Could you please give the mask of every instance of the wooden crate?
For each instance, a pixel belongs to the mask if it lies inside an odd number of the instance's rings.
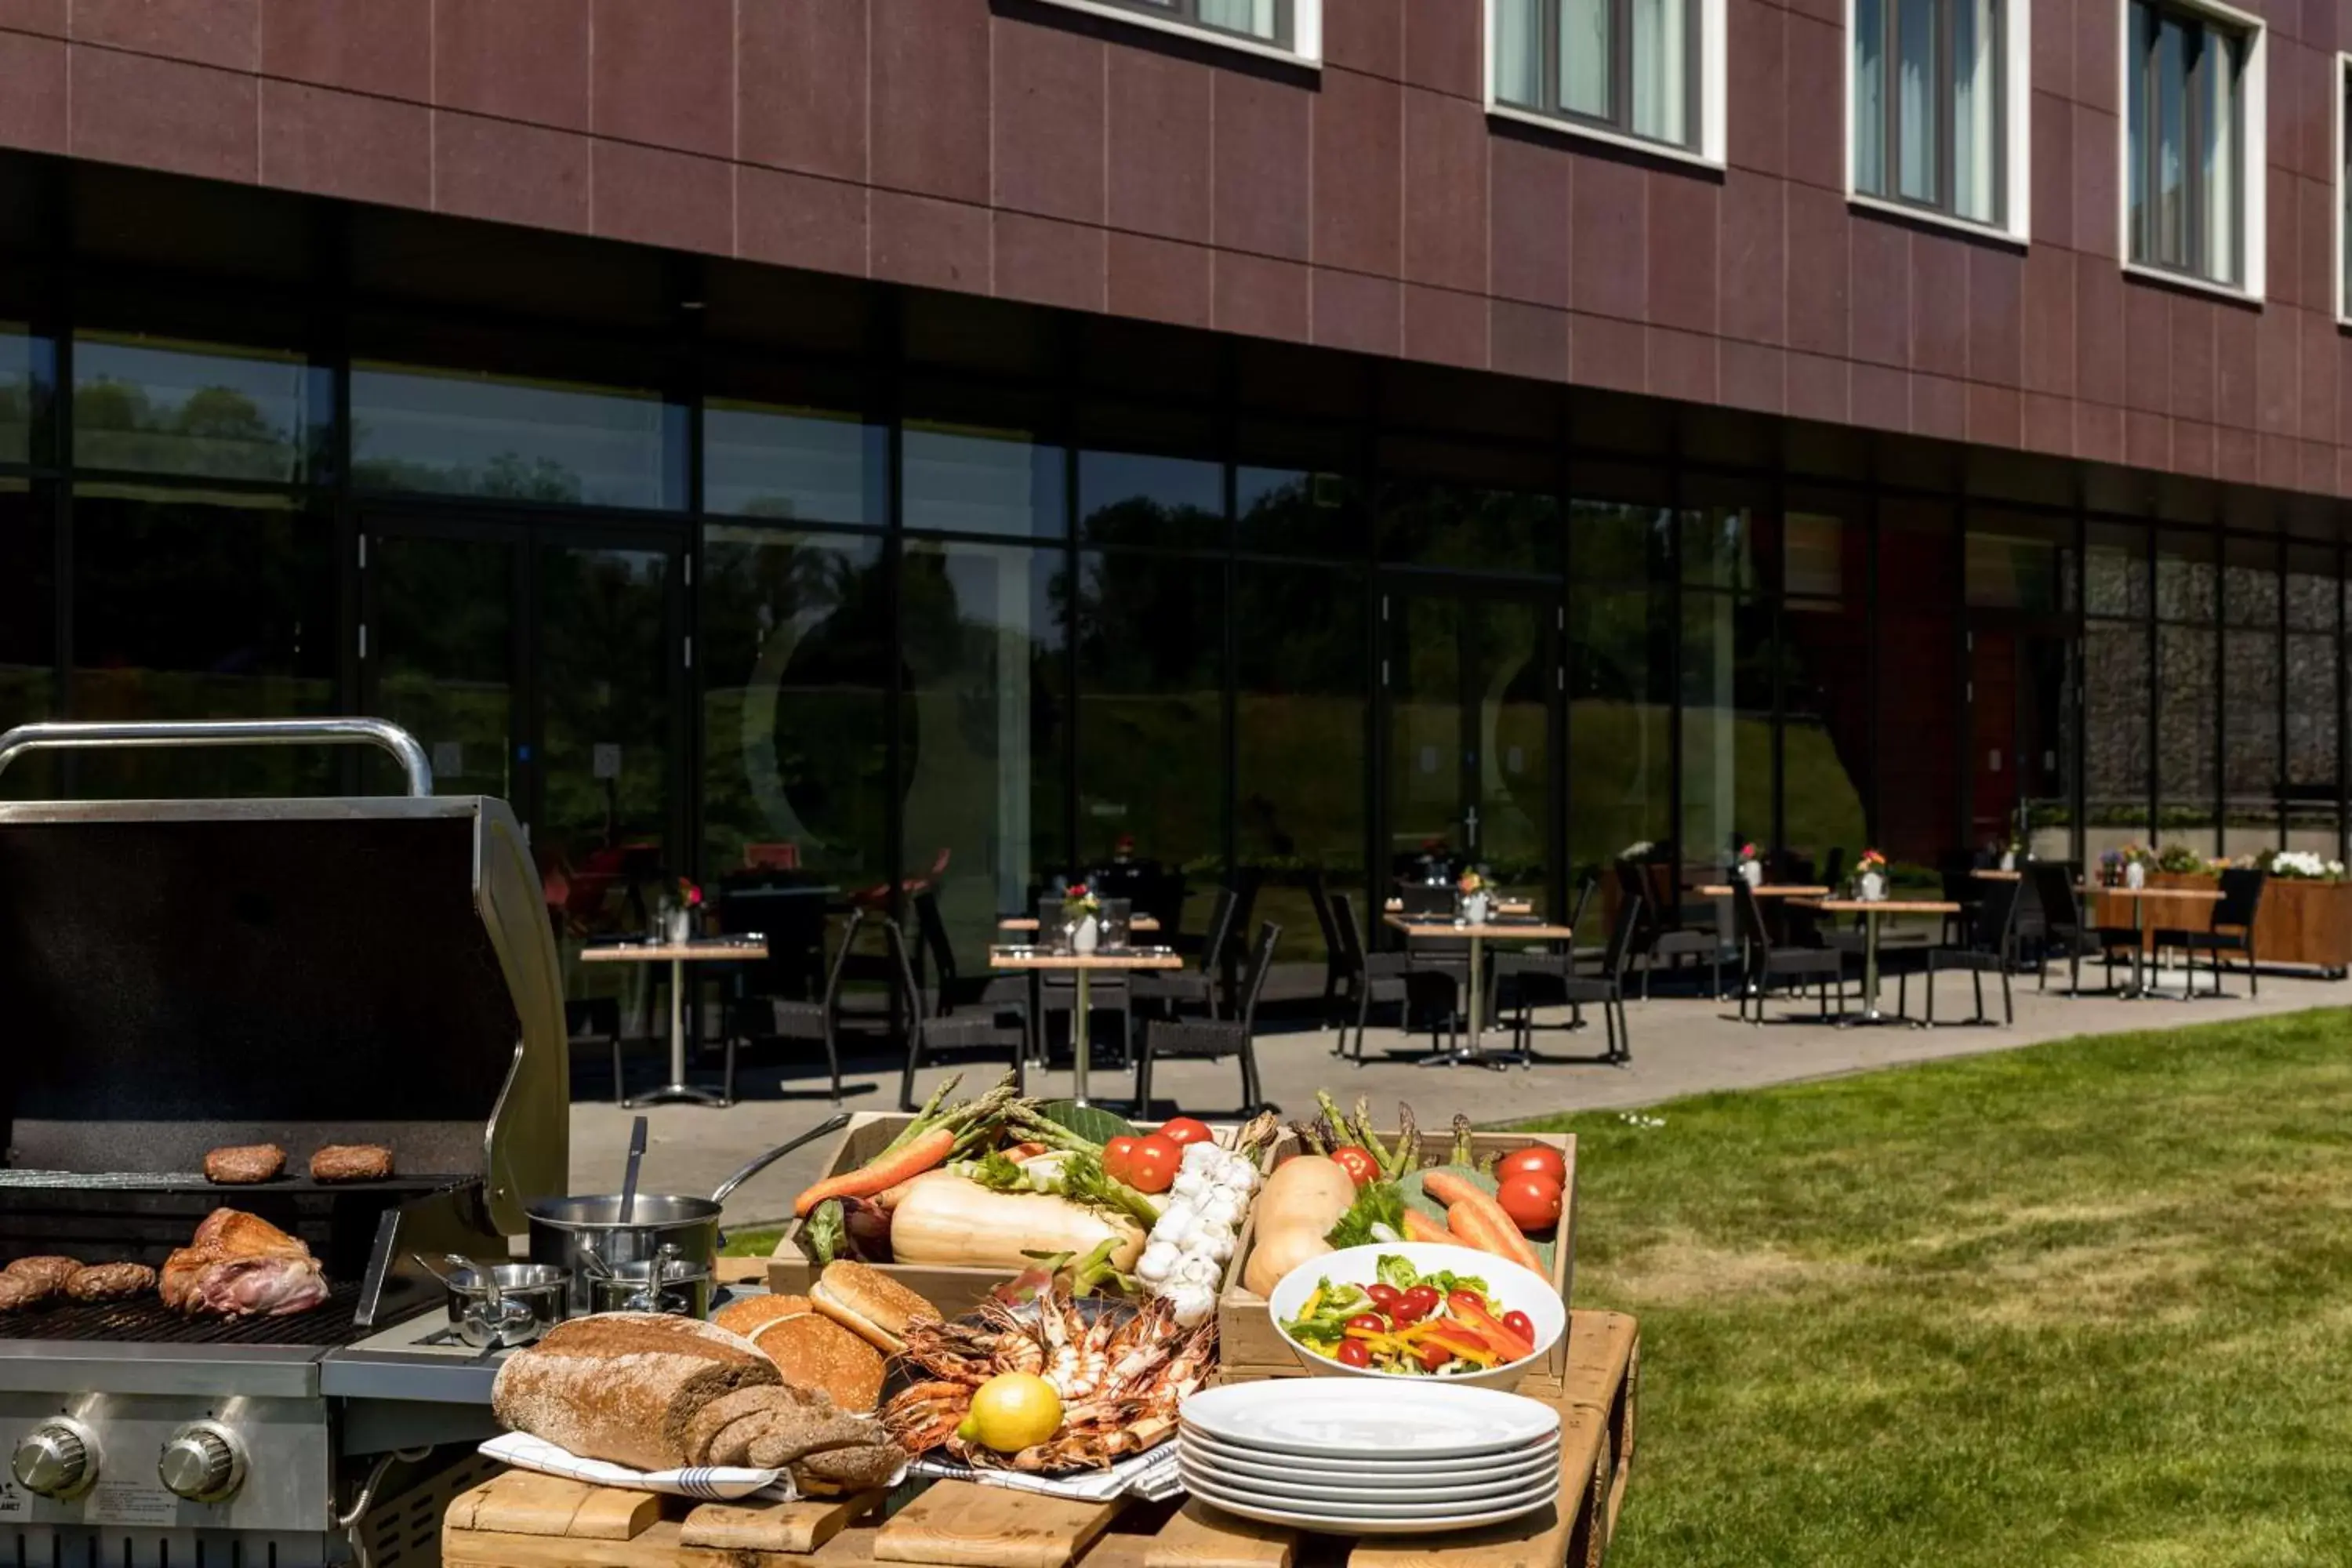
[[[882,1271],[931,1302],[947,1318],[953,1319],[975,1310],[992,1290],[1017,1273],[1016,1269],[892,1264],[878,1266]],[[823,1174],[827,1177],[856,1169],[879,1154],[912,1119],[904,1113],[856,1112],[839,1139]],[[776,1293],[807,1295],[821,1269],[802,1253],[798,1239],[802,1226],[796,1219],[786,1228],[766,1267],[768,1289]],[[1216,1123],[1212,1128],[1222,1140],[1233,1131],[1231,1123]]]
[[[1265,1300],[1241,1283],[1255,1242],[1257,1218],[1255,1208],[1238,1240],[1219,1299],[1220,1378],[1227,1382],[1275,1376],[1307,1375],[1296,1354],[1273,1324]],[[1553,1248],[1551,1280],[1565,1303],[1572,1303],[1577,1155],[1575,1134],[1473,1133],[1473,1154],[1479,1161],[1539,1143],[1560,1149],[1565,1166],[1562,1213]],[[1542,1363],[1530,1370],[1519,1391],[1538,1397],[1556,1397],[1562,1390],[1577,1315],[1571,1313],[1569,1330]],[[1424,1131],[1425,1167],[1443,1164],[1451,1146],[1450,1130],[1440,1130],[1444,1135],[1433,1140]],[[1306,1150],[1296,1138],[1286,1132],[1270,1152],[1269,1170]]]
[[[944,1568],[1597,1568],[1604,1562],[1628,1487],[1637,1415],[1639,1342],[1635,1321],[1615,1313],[1576,1313],[1565,1385],[1555,1397],[1562,1413],[1562,1494],[1556,1507],[1497,1527],[1433,1537],[1328,1538],[1246,1522],[1195,1502],[1086,1505],[957,1482],[936,1482],[886,1521],[877,1493],[841,1502],[740,1507],[656,1498],[511,1472],[461,1495],[445,1515],[441,1556],[446,1568],[862,1568],[885,1562]]]
[[[2309,965],[2333,976],[2352,969],[2352,882],[2327,882],[2273,877],[2265,884],[2253,931],[2256,954],[2263,966]],[[2197,931],[2210,929],[2213,904],[2163,901],[2146,904],[2144,946],[2153,948],[2152,932],[2159,927]],[[2134,901],[2105,889],[2095,890],[2094,919],[2100,924],[2128,929],[2134,924]],[[2152,886],[2219,889],[2217,876],[2155,871],[2148,876]],[[2224,968],[2242,959],[2242,955],[2224,954]]]

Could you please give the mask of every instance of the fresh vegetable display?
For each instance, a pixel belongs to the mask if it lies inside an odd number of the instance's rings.
[[[1244,1288],[1259,1295],[1268,1295],[1285,1273],[1311,1258],[1335,1249],[1328,1237],[1357,1201],[1357,1187],[1343,1167],[1327,1156],[1303,1155],[1281,1163],[1266,1181],[1257,1202],[1255,1241],[1244,1278]]]
[[[1517,1362],[1535,1353],[1535,1330],[1524,1312],[1507,1310],[1495,1300],[1485,1279],[1442,1270],[1423,1277],[1402,1255],[1382,1255],[1377,1262],[1378,1281],[1363,1287],[1322,1279],[1296,1317],[1282,1323],[1286,1332],[1314,1352],[1349,1366],[1402,1375],[1457,1375]]]
[[[1213,1142],[1192,1141],[1183,1146],[1181,1169],[1170,1188],[1171,1199],[1150,1233],[1150,1244],[1133,1268],[1139,1281],[1170,1302],[1178,1325],[1192,1328],[1213,1315],[1225,1262],[1231,1258],[1259,1176],[1255,1157],[1222,1149]]]

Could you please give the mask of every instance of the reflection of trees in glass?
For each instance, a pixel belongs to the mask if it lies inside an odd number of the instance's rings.
[[[1139,854],[1168,863],[1221,868],[1223,835],[1222,666],[1223,574],[1221,563],[1092,551],[1084,556],[1073,624],[1079,683],[1079,858],[1108,855],[1122,834],[1135,835]]]
[[[1556,498],[1548,494],[1483,489],[1423,479],[1391,479],[1381,489],[1381,528],[1384,552],[1391,558],[1429,565],[1537,573],[1557,572],[1559,560],[1559,513]]]
[[[89,467],[277,481],[300,479],[317,453],[306,450],[306,441],[323,446],[323,433],[308,431],[298,412],[290,421],[276,420],[246,392],[225,386],[199,387],[182,398],[160,400],[143,384],[103,376],[78,383],[74,395],[74,442],[76,460]],[[0,409],[0,425],[7,424],[7,413]]]
[[[877,872],[883,858],[887,777],[884,672],[898,652],[889,632],[887,595],[877,542],[714,529],[706,542],[700,634],[705,685],[704,818],[707,867],[715,875],[742,866],[749,845],[791,842],[803,868]],[[910,774],[919,760],[911,714],[901,740],[904,763]]]
[[[436,494],[453,494],[559,504],[583,504],[584,498],[583,479],[565,465],[544,456],[529,457],[510,449],[494,455],[478,468],[460,463],[436,463],[399,458],[354,458],[353,481],[363,489]],[[360,447],[355,423],[354,451]]]
[[[660,552],[549,547],[539,552],[540,679],[543,750],[543,809],[538,841],[578,865],[590,852],[628,845],[662,846],[667,826],[667,758],[670,742],[665,589],[670,557]],[[594,778],[593,748],[600,742],[621,748],[618,778]]]

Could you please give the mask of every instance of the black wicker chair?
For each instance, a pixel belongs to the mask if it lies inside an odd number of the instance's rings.
[[[1334,894],[1330,902],[1344,969],[1342,1001],[1354,1003],[1355,1046],[1351,1059],[1360,1065],[1371,1009],[1377,1006],[1397,1005],[1400,1028],[1410,1026],[1411,1005],[1417,981],[1426,989],[1433,977],[1444,983],[1450,997],[1454,992],[1454,977],[1433,972],[1403,952],[1374,952],[1368,951],[1350,900],[1345,894]],[[1344,1016],[1334,1055],[1349,1056],[1347,1025]],[[1459,1046],[1458,1009],[1449,1012],[1454,1044]]]
[[[1630,1024],[1623,1008],[1625,980],[1633,949],[1643,922],[1642,896],[1636,889],[1626,891],[1597,973],[1585,974],[1572,971],[1545,977],[1557,986],[1566,1003],[1578,1007],[1589,1003],[1601,1008],[1608,1046],[1605,1059],[1616,1063],[1630,1062]],[[1514,1032],[1522,1063],[1531,1060],[1532,1025],[1525,990],[1521,989]],[[1567,961],[1572,966],[1575,955],[1570,954]]]
[[[901,1019],[908,1037],[900,1102],[902,1110],[915,1110],[914,1077],[929,1052],[946,1050],[1007,1051],[1013,1068],[1016,1093],[1023,1090],[1031,1040],[1031,1016],[1024,999],[1008,998],[960,1013],[941,1014],[936,999],[917,984],[903,935],[894,922],[884,921],[888,955],[896,972]]]
[[[1269,1107],[1264,1102],[1254,1047],[1255,1014],[1282,929],[1267,921],[1262,925],[1240,986],[1240,1004],[1234,1019],[1151,1019],[1146,1023],[1138,1070],[1137,1100],[1139,1115],[1149,1115],[1155,1060],[1163,1057],[1213,1060],[1236,1056],[1240,1061],[1243,1098],[1240,1113],[1246,1117]]]
[[[1761,903],[1743,880],[1733,879],[1735,918],[1748,947],[1747,974],[1738,994],[1739,1016],[1760,1026],[1774,979],[1817,981],[1822,1019],[1830,1017],[1830,982],[1836,982],[1839,1005],[1843,1007],[1846,953],[1834,947],[1797,947],[1776,942],[1763,915]]]
[[[2005,1025],[2013,1025],[2014,1017],[2010,975],[2014,964],[2017,917],[2021,902],[2019,882],[1995,879],[1983,883],[1976,904],[1969,916],[1969,940],[1965,946],[1935,945],[1925,952],[1926,1027],[1935,1026],[1935,980],[1940,972],[1967,972],[1974,981],[1977,1025],[1988,1023],[1982,979],[1986,972],[1999,974]],[[1898,1011],[1907,1016],[1907,970],[1898,977]]]
[[[2119,952],[2126,962],[2136,962],[2141,950],[2141,933],[2129,927],[2101,927],[2088,921],[2074,889],[2074,869],[2068,862],[2034,862],[2029,870],[2044,921],[2045,944],[2037,990],[2046,986],[2048,959],[2063,955],[2069,963],[2069,992],[2080,991],[2080,963],[2084,957],[2102,960],[2108,989],[2115,989],[2115,967]]]
[[[2195,955],[2201,952],[2209,956],[2216,994],[2221,994],[2222,952],[2243,953],[2251,994],[2259,995],[2258,963],[2254,942],[2254,926],[2267,880],[2267,872],[2249,868],[2229,868],[2220,877],[2221,901],[2213,907],[2210,930],[2158,929],[2153,938],[2157,949],[2178,948],[2189,956],[2191,995]]]

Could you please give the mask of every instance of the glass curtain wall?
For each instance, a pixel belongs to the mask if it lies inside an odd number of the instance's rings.
[[[1618,863],[1655,864],[1670,856],[1674,840],[1675,596],[1672,588],[1675,519],[1670,478],[1664,470],[1587,464],[1572,473],[1570,522],[1571,570],[1568,599],[1568,860],[1572,879],[1601,872],[1604,889],[1613,889]]]
[[[2222,622],[2221,714],[2225,732],[2221,742],[2222,847],[2232,857],[2280,846],[2285,783],[2283,735],[2281,646],[2282,580],[2277,540],[2234,537],[2224,539],[2221,588]]]
[[[1937,868],[1962,844],[1965,770],[1958,719],[1964,710],[1954,577],[1959,550],[1954,509],[1948,502],[1889,497],[1879,502],[1877,541],[1876,720],[1874,750],[1877,815],[1876,847],[1889,858],[1891,878],[1899,888],[1937,886]]]
[[[2342,842],[2339,812],[2344,666],[2337,552],[2333,546],[2290,543],[2285,551],[2284,589],[2284,842],[2290,848],[2319,854],[2324,859],[2340,858]]]
[[[2141,524],[2093,520],[2086,528],[2083,658],[2084,858],[2094,861],[2107,849],[2151,842],[2153,704],[2150,681],[2152,584],[2148,530]]]
[[[2163,528],[2155,536],[2156,622],[2154,689],[2156,703],[2155,760],[2158,790],[2156,825],[2158,847],[2179,844],[2208,858],[2220,854],[2221,664],[2216,623],[2219,602],[2219,575],[2213,535]]]
[[[1753,509],[1702,489],[1686,495],[1679,521],[1681,580],[1677,689],[1680,700],[1680,856],[1686,873],[1709,878],[1724,873],[1743,844],[1769,851],[1775,842],[1773,603],[1759,578],[1759,529]]]
[[[1849,499],[1799,494],[1780,519],[1781,598],[1778,645],[1781,806],[1779,841],[1793,859],[1789,870],[1801,880],[1838,884],[1853,870],[1867,842],[1867,804],[1871,773],[1870,537],[1867,516]]]

